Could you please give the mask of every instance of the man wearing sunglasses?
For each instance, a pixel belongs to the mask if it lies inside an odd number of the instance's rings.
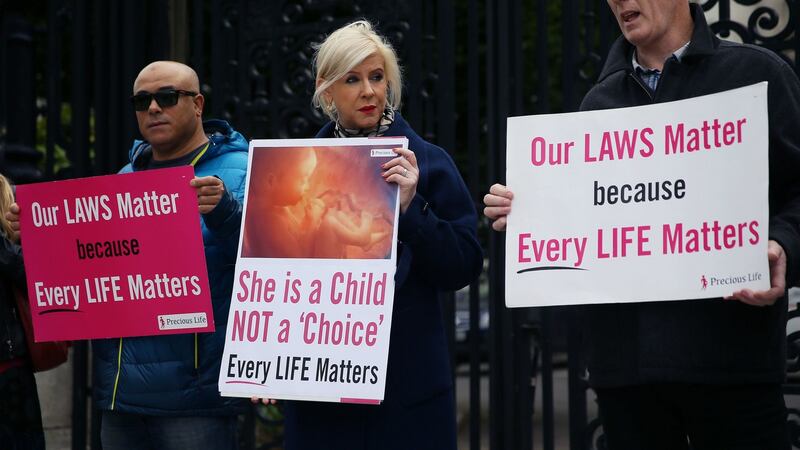
[[[103,449],[236,449],[236,415],[246,407],[239,399],[223,398],[219,395],[217,384],[233,280],[233,272],[238,244],[249,143],[225,122],[218,120],[202,121],[204,98],[199,92],[199,81],[194,69],[176,62],[160,61],[147,65],[135,79],[131,100],[144,141],[135,141],[129,153],[130,161],[119,173],[187,165],[194,166],[196,177],[190,182],[197,192],[217,332],[210,333],[99,340],[92,341],[95,373],[93,394],[99,408],[103,411],[101,435]]]

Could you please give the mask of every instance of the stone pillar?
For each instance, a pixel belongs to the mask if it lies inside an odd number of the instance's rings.
[[[45,372],[36,373],[36,379],[42,413],[43,424],[45,431],[46,446],[48,450],[68,450],[71,446],[71,436],[72,386],[72,359],[70,358],[67,362],[58,367]]]

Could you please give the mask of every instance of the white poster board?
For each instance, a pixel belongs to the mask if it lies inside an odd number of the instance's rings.
[[[251,141],[243,224],[219,382],[220,393],[229,396],[363,403],[379,403],[383,400],[394,294],[398,206],[398,186],[383,180],[381,166],[396,155],[391,148],[407,148],[406,138],[351,138],[347,139],[261,140]]]
[[[507,183],[514,194],[513,209],[508,218],[506,242],[506,305],[510,307],[694,299],[727,296],[742,288],[769,289],[767,254],[768,228],[768,133],[767,82],[730,91],[681,101],[621,109],[508,118]]]

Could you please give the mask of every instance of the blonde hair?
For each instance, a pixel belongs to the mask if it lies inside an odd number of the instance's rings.
[[[14,232],[9,222],[5,217],[5,213],[9,210],[10,205],[14,202],[14,194],[12,186],[9,180],[4,176],[0,174],[0,229],[5,234],[8,239],[13,241]]]
[[[384,71],[387,84],[387,104],[396,111],[400,109],[402,93],[402,76],[395,51],[385,38],[376,33],[371,23],[365,20],[360,20],[344,26],[333,32],[320,44],[314,45],[315,53],[312,65],[316,81],[316,87],[312,100],[314,106],[320,108],[331,120],[336,120],[334,106],[321,94],[333,84],[366,59],[374,54],[378,54],[384,58]]]

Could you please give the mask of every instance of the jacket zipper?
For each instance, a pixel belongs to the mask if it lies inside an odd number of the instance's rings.
[[[119,341],[118,355],[117,368],[117,372],[115,378],[114,386],[112,395],[112,399],[110,408],[113,412],[115,405],[115,400],[118,388],[119,379],[121,371],[121,365],[122,343],[122,337]]]
[[[647,86],[645,86],[640,78],[633,73],[635,72],[629,72],[628,74],[643,90],[647,95],[651,102],[651,104],[654,100],[654,95]],[[662,75],[663,77],[663,73],[662,71]]]
[[[209,135],[209,140],[203,148],[190,163],[189,165],[193,167],[196,166],[197,163],[207,151],[210,145],[212,145],[211,137]],[[194,367],[196,373],[198,366],[199,353],[198,346],[198,335],[196,332],[194,335]]]
[[[12,339],[13,334],[8,320],[5,324],[6,328],[7,338],[6,343],[8,347],[9,356],[9,360],[14,358],[14,347]],[[19,316],[16,312],[16,307],[10,307],[10,312],[12,319],[19,323],[21,323]]]
[[[8,347],[8,351],[9,359],[13,359],[14,355],[13,348],[13,344],[11,338],[11,331],[7,323],[6,327],[8,335],[8,339],[6,341]]]

